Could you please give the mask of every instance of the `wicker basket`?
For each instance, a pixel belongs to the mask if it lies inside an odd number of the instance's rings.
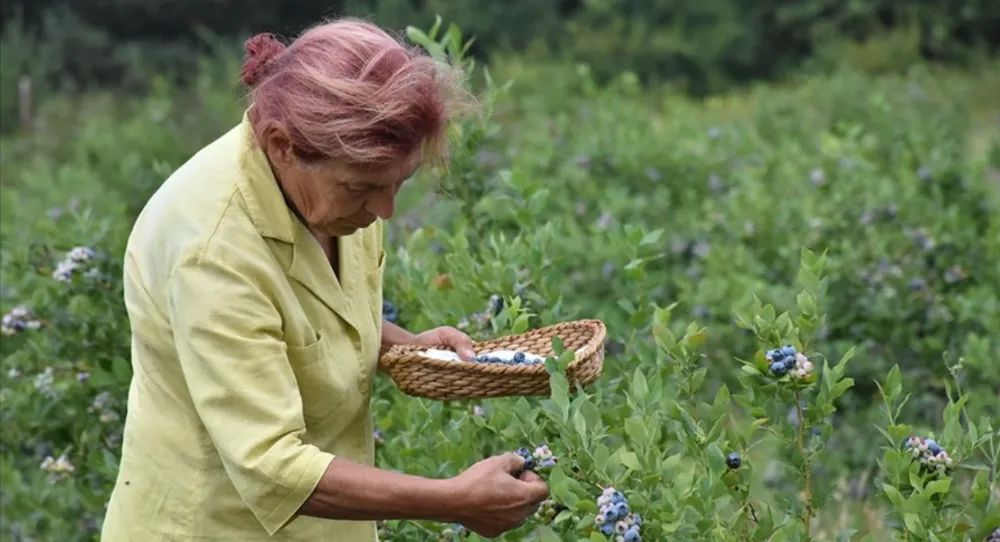
[[[530,395],[547,396],[551,393],[548,374],[543,364],[525,365],[508,365],[436,359],[420,354],[432,348],[449,349],[443,346],[398,345],[389,349],[380,359],[380,366],[388,373],[400,390],[409,395],[439,400],[450,400]],[[554,355],[551,346],[552,336],[559,336],[567,350],[576,350],[575,359],[570,362],[565,373],[572,389],[576,383],[586,386],[595,381],[602,372],[606,327],[600,320],[588,319],[556,324],[519,334],[475,343],[473,349],[477,355],[499,350],[520,350],[545,357]]]

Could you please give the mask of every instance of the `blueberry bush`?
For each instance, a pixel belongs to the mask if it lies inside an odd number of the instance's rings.
[[[408,35],[433,53],[462,61],[481,91],[483,114],[457,124],[449,170],[423,172],[408,183],[388,231],[385,317],[413,330],[452,324],[479,340],[577,318],[600,317],[610,329],[603,375],[586,390],[568,385],[564,372],[570,353],[547,358],[551,396],[442,402],[403,396],[385,376],[377,380],[374,401],[378,466],[433,477],[450,476],[487,455],[516,450],[550,483],[551,497],[531,520],[504,540],[569,540],[978,541],[1000,539],[1000,434],[996,415],[1000,350],[1000,226],[995,218],[1000,184],[1000,136],[995,132],[1000,66],[973,75],[923,68],[905,76],[870,78],[847,72],[697,102],[639,84],[628,72],[606,86],[595,83],[586,66],[557,67],[508,58],[483,67],[465,57],[467,43],[458,27],[439,25]],[[152,190],[189,155],[240,119],[236,57],[206,58],[192,88],[160,84],[139,100],[97,94],[48,102],[33,133],[4,139],[2,161],[2,343],[0,540],[94,541],[116,470],[129,380],[129,326],[122,303],[120,257],[133,217]],[[459,525],[390,521],[379,525],[386,540],[477,540]]]

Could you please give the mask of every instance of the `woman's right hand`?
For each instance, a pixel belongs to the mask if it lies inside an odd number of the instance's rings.
[[[523,471],[524,459],[515,453],[506,453],[479,461],[451,480],[456,498],[455,508],[451,511],[456,522],[484,537],[493,538],[519,526],[538,509],[541,502],[550,496],[548,486],[535,472]]]

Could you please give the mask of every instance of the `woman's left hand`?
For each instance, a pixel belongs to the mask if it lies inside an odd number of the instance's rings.
[[[474,355],[472,339],[466,334],[453,327],[447,326],[442,326],[421,333],[416,335],[416,344],[427,346],[445,346],[452,349],[464,360],[469,361]]]

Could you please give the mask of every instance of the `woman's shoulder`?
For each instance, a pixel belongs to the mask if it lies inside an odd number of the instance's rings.
[[[240,130],[236,128],[204,147],[170,175],[145,204],[133,225],[126,249],[131,257],[150,257],[175,261],[184,255],[196,252],[228,254],[251,254],[258,250],[266,250],[266,244],[254,225],[247,204],[240,190],[240,154],[243,148]]]

